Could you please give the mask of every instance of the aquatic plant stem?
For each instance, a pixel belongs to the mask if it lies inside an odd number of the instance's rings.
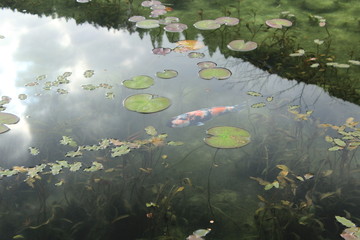
[[[209,170],[207,182],[207,193],[208,207],[212,216],[215,217],[211,203],[211,199],[210,184],[210,178],[212,171],[213,168],[215,163],[216,156],[219,150],[219,148],[217,148],[213,157],[213,160]]]

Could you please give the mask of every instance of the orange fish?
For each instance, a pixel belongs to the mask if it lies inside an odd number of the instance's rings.
[[[174,117],[169,121],[167,125],[170,127],[175,128],[179,128],[189,126],[200,126],[204,125],[204,122],[209,120],[213,118],[215,116],[221,115],[229,112],[233,112],[242,110],[244,107],[244,105],[235,105],[233,106],[221,106],[209,108],[205,108],[185,113],[182,114]]]

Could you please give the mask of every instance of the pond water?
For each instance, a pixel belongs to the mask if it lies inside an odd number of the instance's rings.
[[[0,231],[1,239],[186,239],[193,240],[208,239],[360,239],[359,222],[359,142],[360,131],[356,121],[360,119],[358,81],[360,52],[351,43],[359,43],[359,7],[352,1],[304,1],[300,4],[289,1],[257,1],[248,4],[244,1],[163,1],[167,14],[152,19],[163,19],[167,16],[177,17],[189,28],[181,33],[165,32],[162,26],[151,29],[141,29],[128,19],[134,15],[149,18],[150,8],[140,4],[160,5],[154,1],[62,1],[40,1],[0,3],[0,53],[1,101],[0,124],[0,175]],[[232,72],[225,80],[200,78],[198,62],[210,61]],[[223,16],[237,17],[240,23],[211,30],[199,30],[192,25],[201,20],[218,18]],[[250,136],[238,138],[234,132],[219,133],[221,140],[211,147],[207,142],[212,128],[221,126],[235,127],[247,131]],[[227,46],[232,40],[241,40],[257,42],[257,48],[248,52],[231,51]],[[153,78],[153,85],[136,89],[127,88],[123,82],[141,75]],[[150,93],[150,102],[135,102],[135,111],[128,110],[125,101],[130,95]],[[276,29],[266,25],[265,20],[281,17],[292,21],[292,26]],[[156,110],[152,104],[162,96],[172,103]],[[160,78],[157,73],[174,69],[178,75],[168,79]],[[179,40],[197,40],[197,49],[191,41],[184,42],[191,49],[179,48]],[[154,54],[153,49],[170,48],[170,53]],[[228,106],[227,111],[217,115],[215,107]],[[195,59],[188,56],[190,52],[200,53]],[[234,142],[239,145],[232,147],[220,145]]]

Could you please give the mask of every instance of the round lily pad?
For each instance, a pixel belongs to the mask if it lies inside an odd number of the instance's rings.
[[[143,75],[138,75],[140,76],[136,76],[129,80],[125,80],[121,83],[126,87],[132,89],[144,89],[148,88],[154,84],[154,79],[149,76]]]
[[[225,126],[218,126],[220,127],[215,127],[208,129],[206,133],[210,136],[204,138],[205,143],[213,147],[218,148],[228,148],[226,149],[234,148],[238,148],[247,145],[250,141],[250,133],[247,131],[243,129],[235,127]]]
[[[257,48],[257,43],[255,42],[250,41],[246,42],[243,40],[233,40],[235,41],[231,41],[227,46],[230,50],[244,52],[251,51]]]
[[[200,59],[205,57],[205,54],[204,53],[194,52],[190,52],[189,54],[188,52],[188,57],[191,58],[196,58]]]
[[[150,0],[152,1],[143,1],[141,4],[141,6],[145,7],[149,7],[157,5],[161,5],[161,2],[159,1],[154,1]]]
[[[151,19],[147,19],[145,20],[139,21],[136,23],[136,27],[144,29],[147,29],[156,28],[160,26],[158,20]]]
[[[15,124],[20,120],[16,115],[9,113],[0,112],[0,134],[6,132],[10,130],[7,126],[3,125],[6,124]]]
[[[288,27],[292,26],[292,22],[286,19],[270,19],[265,22],[266,24],[267,25],[272,28],[277,28],[281,29],[283,27]]]
[[[133,22],[137,22],[142,21],[146,19],[144,16],[133,16],[129,18],[128,21]]]
[[[161,55],[165,56],[165,55],[170,53],[172,50],[171,48],[166,48],[160,47],[158,48],[154,48],[152,51],[153,53],[157,55]]]
[[[224,24],[228,26],[233,26],[238,24],[239,23],[239,19],[238,18],[230,17],[220,17],[214,20],[216,21],[216,22],[220,24]]]
[[[199,72],[199,76],[204,79],[209,80],[213,78],[215,78],[219,80],[224,80],[228,78],[232,75],[231,71],[225,68],[221,67],[214,67],[210,68],[205,68],[200,70]]]
[[[181,32],[187,29],[188,28],[186,24],[178,23],[173,23],[166,25],[164,28],[165,31],[170,32]]]
[[[137,94],[135,95],[129,96],[129,97],[125,99],[123,103],[124,107],[131,111],[133,111],[141,113],[152,113],[161,111],[167,108],[171,105],[171,101],[168,98],[155,95],[151,94]]]
[[[210,61],[205,61],[197,63],[197,66],[202,69],[207,68],[213,68],[217,66],[218,65],[214,62]]]
[[[200,21],[199,21],[195,23],[194,22],[194,27],[201,30],[213,30],[221,27],[221,25],[217,22],[214,20],[202,20]]]
[[[165,70],[162,72],[157,72],[156,75],[157,77],[165,79],[170,79],[176,77],[178,74],[179,73],[175,70],[165,69],[167,70]]]

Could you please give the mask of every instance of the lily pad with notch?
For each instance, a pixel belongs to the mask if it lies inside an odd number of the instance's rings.
[[[188,29],[187,25],[182,23],[169,23],[171,24],[167,24],[164,28],[165,31],[170,32],[182,32],[187,29]]]
[[[165,79],[170,79],[176,77],[178,74],[179,73],[175,70],[167,69],[162,72],[157,72],[156,75],[157,77]]]
[[[124,100],[123,104],[125,108],[131,111],[133,111],[141,113],[153,113],[158,112],[164,110],[170,106],[172,102],[168,98],[152,94],[145,93],[143,94],[136,94],[128,97]]]
[[[246,42],[243,40],[233,40],[235,41],[231,41],[227,46],[230,50],[236,51],[243,52],[251,51],[257,48],[257,43],[255,42],[250,41]]]
[[[3,133],[4,133],[10,130],[5,124],[16,124],[20,120],[16,115],[9,113],[0,112],[0,134]]]
[[[210,61],[205,61],[197,63],[197,66],[202,69],[207,68],[213,68],[217,66],[218,65],[214,62]]]
[[[206,132],[209,136],[203,139],[207,145],[217,148],[222,148],[227,149],[243,147],[249,143],[251,139],[250,137],[251,137],[249,132],[243,129],[235,127],[227,126],[217,126],[219,127],[214,127],[207,130]]]
[[[215,18],[215,22],[219,23],[220,24],[224,24],[228,26],[234,26],[238,24],[239,23],[239,19],[234,17],[220,17],[216,19]]]
[[[145,75],[140,75],[133,77],[134,78],[127,80],[125,80],[121,83],[126,87],[132,89],[144,89],[148,88],[154,84],[154,79],[149,76]]]
[[[224,80],[228,78],[232,75],[232,73],[229,69],[221,67],[214,67],[210,68],[206,68],[202,69],[199,71],[199,75],[202,79],[209,80],[213,78],[215,78],[219,80]]]
[[[217,21],[213,20],[200,20],[202,21],[195,22],[193,26],[198,29],[201,30],[213,30],[217,29],[221,27],[221,23],[220,25]]]

